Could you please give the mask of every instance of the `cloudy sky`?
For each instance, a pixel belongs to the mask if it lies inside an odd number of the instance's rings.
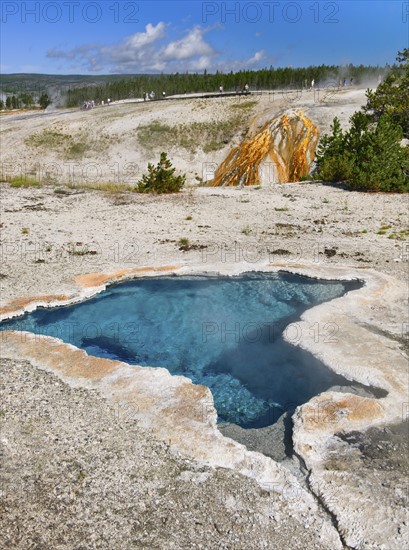
[[[314,1],[304,0],[284,2],[278,1],[154,1],[79,0],[15,1],[3,0],[1,7],[1,72],[6,73],[24,72],[58,74],[82,74],[184,72],[210,72],[285,66],[303,66],[325,64],[378,64],[393,63],[398,50],[409,46],[409,1],[378,1],[362,0]]]

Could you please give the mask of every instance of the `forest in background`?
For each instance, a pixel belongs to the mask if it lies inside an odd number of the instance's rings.
[[[352,77],[354,85],[365,86],[376,86],[383,77],[394,68],[390,66],[369,66],[348,64],[343,66],[329,65],[312,66],[301,68],[268,68],[252,71],[248,70],[228,73],[217,72],[161,74],[123,75],[63,75],[17,74],[2,75],[0,81],[0,108],[12,109],[37,105],[42,95],[47,94],[54,105],[58,107],[79,107],[86,101],[93,100],[98,103],[109,98],[113,101],[132,98],[141,98],[144,93],[154,92],[157,99],[165,92],[167,96],[176,94],[217,92],[222,84],[225,92],[241,91],[247,83],[249,90],[301,89],[309,87],[313,79],[316,87],[332,87],[342,85],[345,78],[348,86]]]

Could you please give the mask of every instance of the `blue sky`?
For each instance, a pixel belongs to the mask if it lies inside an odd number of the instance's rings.
[[[122,1],[118,0],[96,1],[79,0],[15,1],[3,0],[1,7],[1,71],[5,73],[24,72],[58,74],[87,74],[172,72],[212,72],[269,67],[302,66],[326,64],[384,64],[394,62],[397,51],[409,46],[409,1],[362,1],[358,0],[318,1],[300,0],[292,2],[277,1]]]

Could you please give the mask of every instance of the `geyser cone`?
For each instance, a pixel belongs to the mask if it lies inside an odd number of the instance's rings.
[[[308,174],[315,155],[315,151],[318,140],[318,130],[311,120],[301,112],[289,111],[264,125],[258,133],[252,138],[247,140],[231,151],[227,157],[219,167],[211,184],[215,186],[226,185],[253,185],[263,183],[299,181],[301,177]]]

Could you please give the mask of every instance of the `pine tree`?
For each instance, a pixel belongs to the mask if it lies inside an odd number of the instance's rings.
[[[391,192],[409,192],[409,177],[405,174],[405,170],[409,169],[409,158],[405,149],[400,144],[402,137],[402,129],[386,115],[383,115],[374,129],[362,131],[355,151],[356,157],[356,163],[348,182],[348,187],[352,189]],[[352,127],[350,135],[357,129]]]
[[[41,109],[45,109],[51,104],[51,100],[48,95],[47,93],[43,93],[40,97],[39,102]]]
[[[350,176],[352,172],[352,168],[354,161],[354,157],[346,148],[346,141],[348,136],[343,131],[339,119],[335,117],[331,126],[332,134],[325,134],[321,139],[317,150],[316,161],[316,174],[318,178],[326,181],[330,181],[334,182],[347,180]]]
[[[399,63],[398,67],[395,65],[385,80],[379,84],[375,91],[367,90],[367,103],[363,110],[375,121],[378,121],[382,115],[387,114],[395,122],[401,126],[404,136],[409,138],[409,48],[405,48],[402,52],[399,52],[396,59]]]
[[[160,156],[160,160],[156,167],[149,163],[148,166],[148,174],[141,177],[143,178],[136,183],[136,190],[141,193],[156,193],[160,194],[165,193],[172,193],[179,192],[185,183],[186,177],[185,175],[174,176],[176,169],[172,165],[166,153],[162,152]]]

